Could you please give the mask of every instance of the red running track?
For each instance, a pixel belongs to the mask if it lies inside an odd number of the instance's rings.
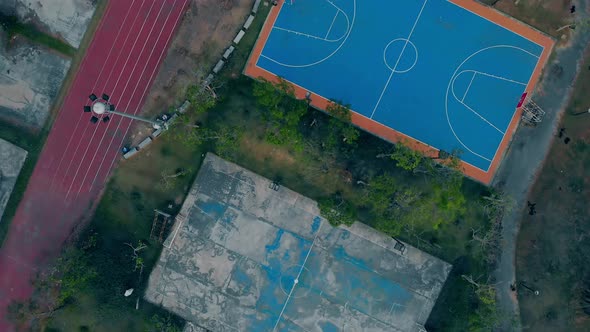
[[[110,95],[111,101],[121,111],[132,114],[137,114],[155,77],[183,13],[191,0],[110,0],[100,23],[38,160],[23,198],[19,205],[4,244],[0,251],[0,332],[13,331],[14,327],[5,318],[6,309],[11,301],[27,299],[32,292],[31,281],[36,273],[59,255],[62,245],[77,224],[85,218],[91,217],[115,162],[120,156],[120,149],[131,124],[130,120],[115,116],[107,123],[100,122],[94,125],[89,122],[90,114],[82,112],[83,105],[89,105],[88,94],[93,93],[99,96],[103,93]]]

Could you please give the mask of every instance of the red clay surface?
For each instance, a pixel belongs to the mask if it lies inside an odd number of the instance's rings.
[[[525,90],[530,94],[537,83],[555,44],[554,40],[529,26],[524,24],[474,0],[449,0],[453,3],[514,32],[544,47],[542,54]],[[352,111],[352,122],[359,127],[375,135],[391,142],[401,142],[431,157],[438,156],[438,150],[413,139],[413,138],[357,113]],[[273,27],[286,0],[280,0],[278,6],[272,8],[245,68],[245,74],[254,78],[262,77],[273,82],[278,82],[278,77],[274,74],[261,68],[256,65]],[[501,162],[519,123],[522,110],[517,109],[488,171],[484,171],[467,163],[462,162],[462,170],[465,175],[485,184],[490,184]],[[311,106],[325,111],[330,102],[327,98],[311,93]],[[306,98],[307,91],[296,84],[292,84],[295,90],[296,96],[301,99]]]
[[[94,125],[89,122],[90,114],[82,112],[82,107],[89,104],[88,95],[94,93],[99,96],[106,92],[119,111],[138,114],[182,16],[190,0],[111,0],[108,6],[47,140],[10,228],[6,241],[0,251],[0,332],[13,331],[14,327],[5,318],[6,308],[12,300],[24,300],[32,293],[31,280],[36,273],[59,255],[62,245],[77,224],[85,218],[91,217],[115,162],[120,156],[120,148],[131,124],[130,120],[115,116],[107,123],[100,122]]]

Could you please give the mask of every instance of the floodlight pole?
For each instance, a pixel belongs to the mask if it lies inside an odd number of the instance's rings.
[[[154,128],[158,129],[165,126],[163,122],[154,121],[149,119],[138,116],[125,113],[114,110],[113,111],[109,111],[106,113],[111,114],[119,115],[119,116],[127,118],[144,122],[152,124]]]
[[[91,122],[96,124],[100,120],[105,123],[109,121],[110,119],[109,115],[116,115],[134,120],[136,120],[151,124],[153,128],[158,129],[167,129],[167,125],[166,122],[159,120],[154,121],[146,118],[121,112],[115,110],[115,105],[109,102],[110,98],[107,94],[102,94],[101,99],[94,94],[90,94],[89,98],[92,104],[89,106],[84,106],[84,112],[92,113]]]

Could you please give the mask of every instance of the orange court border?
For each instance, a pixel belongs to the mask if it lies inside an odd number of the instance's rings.
[[[543,70],[553,49],[555,42],[552,38],[530,26],[478,2],[474,0],[448,0],[452,3],[483,18],[511,31],[543,47],[543,51],[526,87],[526,92],[531,95],[541,76]],[[438,155],[439,150],[351,110],[353,124],[362,129],[381,138],[393,143],[402,142],[430,157],[434,157]],[[461,170],[467,176],[486,185],[490,185],[508,148],[520,121],[522,109],[517,108],[495,154],[489,169],[485,171],[461,160]],[[275,74],[256,66],[259,58],[282,8],[286,0],[279,0],[277,5],[271,9],[244,69],[244,74],[254,79],[263,78],[276,83],[280,80]],[[312,107],[325,111],[331,100],[319,95],[309,92]],[[309,91],[294,83],[286,80],[294,87],[296,98],[305,99]]]

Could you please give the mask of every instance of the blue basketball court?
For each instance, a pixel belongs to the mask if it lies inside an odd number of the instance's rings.
[[[282,5],[262,50],[256,61],[256,67],[285,79],[300,88],[327,99],[349,104],[352,110],[368,120],[373,121],[438,150],[459,151],[463,161],[485,172],[489,170],[506,136],[511,136],[518,102],[527,89],[534,73],[542,67],[541,59],[546,47],[530,40],[488,19],[449,1],[437,0],[415,0],[393,1],[371,0],[287,0]]]

